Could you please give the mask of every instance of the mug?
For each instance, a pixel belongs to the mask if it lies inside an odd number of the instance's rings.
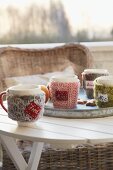
[[[96,78],[94,82],[94,97],[96,101],[97,106],[103,108],[109,107],[113,107],[113,76],[103,76]]]
[[[83,73],[82,74],[82,81],[83,89],[85,90],[87,98],[89,99],[93,99],[94,97],[94,89],[93,91],[94,87],[94,80],[98,77],[102,76],[106,76],[110,74],[109,73],[108,70],[104,69],[85,69]]]
[[[80,86],[80,82],[77,76],[75,75],[69,76],[71,75],[66,75],[64,76],[53,76],[50,80],[49,87],[51,100],[53,104],[54,108],[71,109],[75,108],[77,104],[78,95]]]
[[[3,109],[8,113],[8,117],[14,120],[21,122],[32,122],[37,120],[41,117],[43,116],[44,111],[45,99],[47,103],[47,100],[46,95],[44,91],[42,90],[41,91],[41,84],[40,86],[34,85],[18,85],[8,88],[5,92],[1,92],[0,97],[0,103]],[[4,105],[3,101],[3,97],[5,95],[6,97],[7,105],[7,109]],[[45,88],[47,91],[46,87],[45,85]],[[42,89],[44,88],[44,85],[43,87]]]

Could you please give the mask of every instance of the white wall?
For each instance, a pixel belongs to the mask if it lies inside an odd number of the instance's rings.
[[[108,69],[108,70],[112,75],[113,73],[113,42],[91,42],[87,43],[88,42],[84,43],[80,43],[86,45],[90,50],[93,56],[92,59],[94,69],[95,68],[101,68]]]

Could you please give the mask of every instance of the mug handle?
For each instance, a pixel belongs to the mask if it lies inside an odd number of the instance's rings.
[[[3,96],[5,95],[6,97],[6,91],[2,92],[0,94],[0,104],[5,111],[8,112],[6,108],[3,103]]]

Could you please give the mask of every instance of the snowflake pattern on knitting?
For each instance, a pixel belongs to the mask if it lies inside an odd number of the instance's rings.
[[[7,97],[8,107],[8,115],[11,119],[19,121],[34,121],[41,117],[43,114],[45,102],[45,95],[43,94],[40,94],[36,95],[20,96],[10,95]]]

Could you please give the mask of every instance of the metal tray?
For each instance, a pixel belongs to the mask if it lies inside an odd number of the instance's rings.
[[[93,107],[84,105],[78,104],[76,108],[72,109],[64,109],[54,108],[52,103],[50,101],[45,105],[45,109],[44,114],[46,116],[56,117],[63,118],[98,118],[102,117],[113,116],[113,107],[103,108],[99,108],[96,106]],[[86,99],[86,95],[84,91],[82,90],[84,89],[81,89],[79,94],[79,98],[83,98]]]

